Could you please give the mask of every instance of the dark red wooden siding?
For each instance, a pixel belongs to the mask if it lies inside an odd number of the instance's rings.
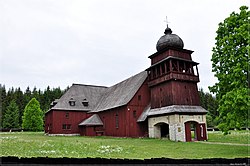
[[[199,95],[198,93],[197,84],[193,82],[175,81],[169,81],[162,84],[160,84],[151,88],[151,107],[153,108],[157,108],[172,105],[200,105]]]
[[[78,133],[79,135],[80,131],[78,125],[81,122],[85,119],[87,118],[87,116],[86,112],[78,111],[73,111],[55,110],[51,110],[50,112],[46,114],[46,117],[45,132],[51,134],[74,134]],[[70,126],[70,129],[63,129],[63,124]],[[49,125],[51,125],[52,126],[50,131],[47,130]],[[66,112],[68,115],[68,117],[66,117]],[[53,122],[52,120],[53,118]]]
[[[147,122],[141,123],[137,123],[137,120],[146,107],[149,105],[150,99],[150,93],[146,80],[131,100],[127,105],[109,110],[97,113],[100,117],[104,125],[100,128],[92,126],[83,126],[79,127],[78,124],[93,114],[87,114],[86,112],[74,111],[51,110],[50,112],[46,114],[46,126],[52,125],[52,127],[48,132],[47,127],[45,127],[46,132],[52,134],[73,134],[78,133],[82,135],[94,136],[101,134],[109,136],[126,137],[140,137],[147,136],[148,127],[147,126]],[[71,125],[71,129],[63,129],[62,124]],[[66,113],[68,113],[68,117],[66,117]]]
[[[98,113],[100,117],[104,124],[103,129],[104,127],[104,135],[110,136],[125,137],[142,137],[147,135],[147,123],[138,123],[137,120],[146,107],[149,105],[150,99],[150,93],[149,89],[147,85],[147,81],[144,82],[144,83],[137,92],[132,99],[127,105]],[[116,123],[116,115],[118,115],[118,121],[119,123],[117,127]]]
[[[49,133],[53,132],[53,125],[52,127],[53,121],[53,112],[52,111],[48,111],[50,112],[46,113],[45,118],[45,124],[44,129],[45,127],[45,133]]]
[[[170,56],[172,56],[184,59],[191,60],[192,60],[191,55],[192,51],[186,50],[182,51],[184,50],[179,51],[171,49],[170,49],[165,52],[159,54],[158,52],[155,54],[153,56],[151,60],[151,64],[154,64]]]

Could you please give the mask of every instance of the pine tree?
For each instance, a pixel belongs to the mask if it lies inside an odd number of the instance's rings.
[[[10,103],[10,104],[6,109],[6,111],[4,115],[3,122],[3,128],[8,129],[15,128],[19,128],[19,110],[17,105],[13,99]]]
[[[3,116],[6,106],[6,90],[4,85],[0,84],[0,128],[2,128]]]
[[[42,131],[43,129],[43,113],[40,107],[40,105],[38,101],[34,98],[32,98],[26,106],[24,110],[23,118],[22,116],[23,121],[22,125],[23,129],[31,131]]]

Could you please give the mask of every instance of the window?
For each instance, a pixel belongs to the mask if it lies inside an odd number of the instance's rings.
[[[141,101],[141,95],[138,95],[138,101]]]
[[[69,103],[70,106],[75,106],[75,102],[77,102],[72,98],[70,98]]]
[[[71,128],[71,124],[63,124],[62,127],[63,130],[70,130]]]
[[[69,112],[66,112],[65,116],[68,120],[69,116]]]
[[[115,126],[118,130],[119,126],[119,117],[117,112],[115,115]]]
[[[133,113],[133,117],[136,118],[136,110],[134,110]]]
[[[66,124],[63,124],[62,127],[62,129],[66,130]]]
[[[82,103],[84,107],[85,105],[87,107],[89,104],[88,100],[86,99],[84,99]]]
[[[48,132],[49,131],[52,130],[52,124],[48,124],[47,127]]]
[[[69,102],[70,106],[75,106],[75,101],[71,101]]]
[[[162,64],[161,65],[162,74],[166,73],[165,72],[165,64],[164,63]]]

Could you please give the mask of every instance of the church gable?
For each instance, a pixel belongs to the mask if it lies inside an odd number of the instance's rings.
[[[58,100],[56,105],[50,109],[61,110],[72,110],[83,111],[87,111],[94,110],[92,109],[96,106],[104,92],[106,91],[107,87],[100,86],[86,85],[77,84],[73,84],[65,94]]]

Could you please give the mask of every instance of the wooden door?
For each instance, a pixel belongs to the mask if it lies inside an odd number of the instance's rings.
[[[185,130],[186,142],[190,142],[191,140],[191,125],[190,127],[191,123],[190,122],[186,122],[185,125]]]

